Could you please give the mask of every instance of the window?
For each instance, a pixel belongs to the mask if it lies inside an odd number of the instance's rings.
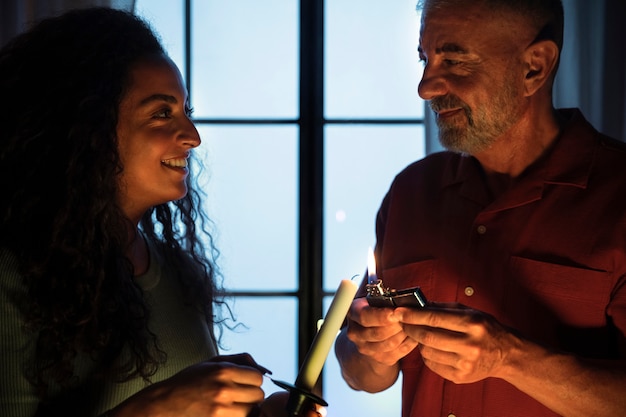
[[[315,322],[323,316],[341,279],[364,274],[368,247],[374,245],[374,222],[377,209],[396,172],[425,155],[424,105],[415,92],[422,72],[416,53],[419,25],[414,0],[383,2],[376,0],[267,0],[262,2],[206,0],[136,0],[136,12],[151,22],[186,79],[197,125],[203,141],[198,151],[206,167],[203,178],[209,214],[217,226],[216,243],[222,254],[219,261],[237,320],[246,325],[224,335],[223,343],[232,349],[223,353],[250,352],[258,362],[272,370],[275,378],[292,382],[315,334]],[[329,403],[329,416],[357,415],[361,416],[400,415],[400,385],[375,395],[352,391],[342,379],[332,350],[322,375],[323,396]],[[263,388],[268,393],[280,390],[268,381]]]

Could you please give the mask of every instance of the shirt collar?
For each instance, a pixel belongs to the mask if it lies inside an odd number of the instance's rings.
[[[585,188],[587,184],[597,147],[598,141],[588,139],[597,137],[598,133],[585,119],[581,112],[577,109],[559,109],[559,113],[566,121],[561,135],[555,142],[548,154],[544,156],[525,173],[516,190],[516,201],[509,201],[504,205],[508,207],[541,198],[544,184],[553,184]],[[450,159],[443,178],[443,187],[461,184],[460,191],[462,195],[475,201],[486,205],[489,199],[484,183],[482,170],[477,160],[470,156],[456,155]]]
[[[578,109],[562,109],[558,112],[567,120],[562,133],[546,160],[543,179],[545,183],[574,186],[582,188],[586,188],[588,180],[599,142],[595,140],[588,139],[598,137],[598,132],[590,125]]]

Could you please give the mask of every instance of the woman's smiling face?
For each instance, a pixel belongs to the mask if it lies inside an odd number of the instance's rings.
[[[183,198],[187,192],[186,179],[188,175],[187,161],[191,150],[199,145],[201,141],[198,133],[190,118],[187,92],[178,69],[170,59],[162,55],[143,59],[133,66],[130,76],[130,86],[120,103],[117,129],[119,154],[123,165],[123,171],[120,178],[119,203],[126,214],[131,220],[138,222],[144,212],[153,206]]]

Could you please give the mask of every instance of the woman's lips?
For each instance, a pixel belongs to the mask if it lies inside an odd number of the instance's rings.
[[[173,158],[169,159],[166,159],[161,161],[162,164],[171,167],[183,168],[187,167],[187,158]]]

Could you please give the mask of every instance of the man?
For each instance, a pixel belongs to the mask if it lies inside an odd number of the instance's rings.
[[[390,387],[403,372],[403,416],[510,417],[585,416],[624,416],[626,407],[626,145],[597,133],[577,110],[554,110],[550,94],[562,44],[563,10],[559,0],[426,0],[423,5],[419,52],[425,66],[419,92],[436,113],[441,143],[449,150],[414,163],[396,177],[378,213],[376,254],[378,278],[388,287],[399,289],[419,286],[432,303],[426,308],[369,308],[362,287],[349,312],[347,324],[337,340],[336,351],[345,380],[354,388],[376,393]]]

